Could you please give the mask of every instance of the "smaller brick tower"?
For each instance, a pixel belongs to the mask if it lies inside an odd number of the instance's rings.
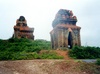
[[[14,27],[14,31],[13,38],[24,38],[33,39],[34,41],[34,34],[33,36],[34,28],[30,28],[27,26],[27,22],[24,16],[20,16],[20,17],[21,18],[17,19],[16,24]]]
[[[81,46],[80,33],[80,31],[81,27],[77,26],[76,25],[77,20],[76,16],[73,16],[73,12],[69,10],[64,9],[60,9],[56,15],[54,20],[52,24],[53,28],[54,29],[50,32],[51,38],[52,47],[53,49],[62,48],[71,48],[75,45]]]

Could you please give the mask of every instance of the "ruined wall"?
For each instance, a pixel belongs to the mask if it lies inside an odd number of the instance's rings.
[[[53,28],[53,29],[50,33],[51,37],[52,47],[53,49],[62,48],[60,49],[65,48],[71,47],[69,48],[71,48],[75,45],[81,46],[80,35],[80,31],[81,27],[77,26],[76,25],[77,19],[75,15],[74,17],[72,11],[63,9],[60,9],[56,15],[56,16],[52,24]]]

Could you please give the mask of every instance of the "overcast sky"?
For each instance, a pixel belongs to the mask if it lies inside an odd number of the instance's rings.
[[[55,16],[59,9],[65,9],[72,10],[75,16],[77,16],[78,21],[77,24],[77,25],[81,27],[81,41],[82,45],[87,46],[85,45],[94,46],[99,46],[100,48],[100,22],[100,0],[0,0],[0,39],[7,39],[13,36],[11,35],[14,33],[13,26],[16,25],[16,20],[22,15],[26,17],[27,23],[29,27],[34,27],[35,29],[34,31],[35,39],[43,39],[51,41],[50,40],[50,34],[49,34],[52,29],[52,21],[54,20]]]

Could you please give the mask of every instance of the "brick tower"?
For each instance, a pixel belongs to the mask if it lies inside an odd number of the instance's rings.
[[[16,24],[14,27],[14,31],[13,38],[24,38],[33,39],[34,41],[34,34],[33,36],[34,28],[30,28],[27,26],[27,22],[24,16],[20,16],[20,17],[21,18],[17,19]]]
[[[73,16],[73,12],[69,10],[61,9],[60,9],[56,15],[54,20],[52,24],[53,29],[50,33],[51,37],[52,49],[54,49],[61,48],[59,49],[66,48],[71,48],[75,45],[81,46],[80,33],[80,31],[81,27],[77,26],[76,25],[77,20],[76,16]]]

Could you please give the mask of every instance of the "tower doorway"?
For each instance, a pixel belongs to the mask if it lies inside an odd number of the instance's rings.
[[[71,49],[73,44],[72,41],[72,34],[73,33],[69,32],[68,39],[68,48],[70,48]]]

